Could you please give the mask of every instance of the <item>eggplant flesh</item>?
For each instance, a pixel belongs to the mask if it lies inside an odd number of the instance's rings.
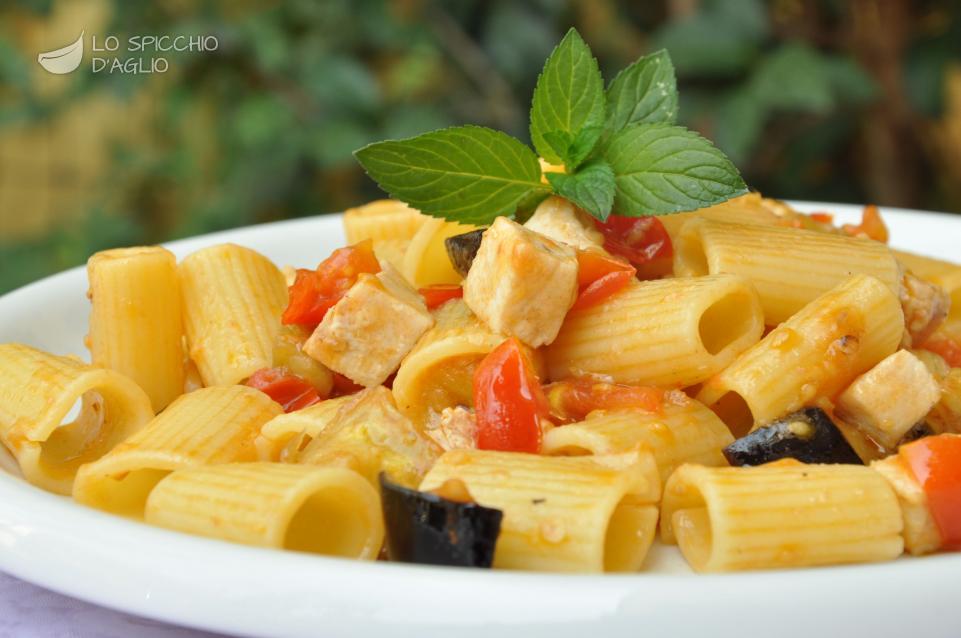
[[[465,503],[448,500],[432,493],[413,490],[393,483],[381,472],[380,481],[387,540],[387,553],[390,560],[411,563],[486,568],[491,566],[503,516],[502,510],[484,507],[475,503]]]
[[[850,464],[864,464],[828,415],[819,408],[806,408],[741,437],[723,449],[723,454],[732,466],[743,466],[758,465],[785,458],[792,458],[805,463]]]
[[[465,278],[480,247],[485,228],[466,233],[452,236],[445,239],[445,247],[451,263],[455,271]]]

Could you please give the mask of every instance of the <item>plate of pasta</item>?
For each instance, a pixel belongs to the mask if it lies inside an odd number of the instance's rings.
[[[961,268],[955,263],[961,223],[945,215],[825,204],[792,205],[751,193],[712,207],[665,217],[591,219],[567,200],[549,196],[523,223],[503,217],[482,228],[427,216],[395,200],[377,201],[339,215],[271,224],[151,247],[108,249],[76,268],[0,298],[0,437],[4,472],[0,476],[0,568],[30,581],[100,604],[171,622],[247,635],[437,635],[584,635],[634,635],[639,624],[658,633],[742,635],[744,618],[788,636],[835,630],[953,635],[961,529]],[[923,611],[941,609],[936,623]]]

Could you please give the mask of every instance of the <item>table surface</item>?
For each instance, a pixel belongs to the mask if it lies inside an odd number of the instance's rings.
[[[0,572],[0,638],[221,638],[221,635],[169,625],[111,610],[67,597],[33,585]]]

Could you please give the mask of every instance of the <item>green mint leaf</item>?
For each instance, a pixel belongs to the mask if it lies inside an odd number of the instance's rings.
[[[522,203],[526,205],[549,194],[550,188],[541,182],[541,170],[536,155],[525,145],[505,133],[477,126],[462,126],[438,130],[407,139],[374,143],[356,151],[354,155],[369,175],[389,194],[426,214],[454,221],[482,225],[491,223],[498,216],[511,216]]]
[[[605,222],[611,212],[614,201],[615,185],[614,172],[608,164],[600,160],[595,160],[586,164],[579,170],[573,174],[557,173],[544,173],[557,194],[569,200],[595,217]]]
[[[628,126],[637,123],[674,123],[678,112],[678,95],[674,70],[670,57],[666,51],[662,50],[639,59],[621,71],[614,79],[606,91],[608,112],[605,127],[605,139]]]
[[[555,164],[562,163],[564,158],[545,137],[547,132],[560,131],[570,135],[571,140],[576,140],[582,128],[602,126],[605,118],[605,101],[602,77],[597,62],[587,45],[575,30],[571,29],[550,55],[538,79],[533,98],[530,117],[530,132],[535,149],[546,160]]]
[[[568,131],[558,130],[547,131],[543,134],[543,138],[554,152],[560,157],[562,162],[566,164],[568,155],[574,140],[573,136]]]
[[[573,171],[590,155],[601,135],[603,128],[599,126],[588,126],[581,129],[575,138],[566,131],[549,131],[544,134],[545,139],[553,150],[557,152],[567,170]]]
[[[735,166],[709,141],[686,129],[665,124],[633,124],[615,134],[605,148],[604,157],[614,171],[616,185],[614,206],[620,216],[659,215],[692,210],[716,204],[747,192],[746,186]]]

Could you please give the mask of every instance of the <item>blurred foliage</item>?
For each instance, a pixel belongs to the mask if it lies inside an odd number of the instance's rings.
[[[66,208],[58,203],[44,231],[0,236],[0,292],[84,260],[90,252],[107,246],[158,241],[237,226],[340,209],[380,195],[353,160],[350,152],[369,142],[466,122],[495,126],[527,140],[527,106],[544,59],[569,26],[575,25],[591,44],[607,77],[640,55],[664,46],[670,51],[680,79],[682,122],[708,135],[738,163],[751,186],[776,197],[899,205],[961,211],[961,138],[947,145],[938,142],[946,114],[945,77],[961,57],[961,15],[956,2],[892,0],[661,0],[641,3],[611,0],[397,0],[291,0],[272,2],[216,0],[164,0],[149,3],[102,0],[109,16],[101,34],[214,34],[221,44],[215,52],[166,53],[171,71],[161,75],[93,75],[86,60],[80,72],[56,78],[62,89],[52,95],[36,89],[35,50],[25,47],[18,24],[43,22],[72,0],[8,0],[0,11],[0,146],[8,129],[49,126],[87,95],[103,95],[120,104],[129,117],[106,116],[105,131],[114,131],[127,118],[136,131],[104,136],[107,155],[96,180]],[[37,211],[0,209],[7,220],[40,213],[41,197],[36,193]]]

